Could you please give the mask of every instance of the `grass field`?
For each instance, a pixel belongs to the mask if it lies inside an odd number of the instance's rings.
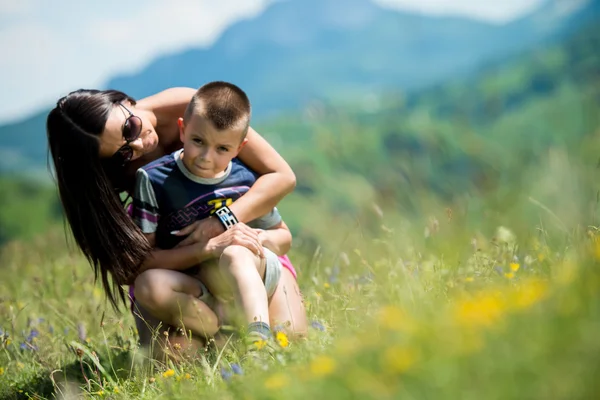
[[[117,316],[105,302],[101,288],[94,285],[91,270],[82,257],[67,248],[62,227],[29,242],[13,242],[2,250],[0,290],[0,398],[165,398],[192,399],[208,397],[228,399],[334,398],[477,399],[593,399],[600,395],[600,341],[597,336],[600,331],[600,233],[593,225],[595,199],[587,197],[589,185],[573,185],[568,193],[561,184],[583,174],[566,163],[553,171],[544,167],[538,176],[551,172],[551,179],[538,181],[531,193],[515,193],[508,208],[502,209],[492,196],[469,200],[478,207],[433,206],[423,218],[405,219],[401,213],[377,209],[336,228],[339,235],[315,249],[295,248],[290,257],[297,267],[311,325],[307,341],[291,342],[279,335],[280,349],[262,363],[246,364],[233,342],[220,352],[210,349],[200,360],[177,365],[145,362],[137,342],[132,316],[126,312]],[[380,228],[367,234],[360,226],[363,220]],[[324,230],[333,228],[322,222]]]

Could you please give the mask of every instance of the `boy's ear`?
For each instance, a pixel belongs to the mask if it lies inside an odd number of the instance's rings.
[[[244,146],[245,146],[248,141],[247,137],[246,139],[245,137],[242,142],[240,144],[237,150],[238,154]]]
[[[178,126],[180,135],[180,141],[183,142],[184,140],[184,133],[185,125],[183,120],[184,119],[180,117],[177,121]]]

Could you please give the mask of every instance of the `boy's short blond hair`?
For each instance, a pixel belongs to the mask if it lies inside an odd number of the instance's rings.
[[[215,81],[206,84],[199,88],[192,98],[183,116],[184,123],[188,123],[191,118],[194,114],[199,115],[209,120],[217,130],[223,130],[239,128],[243,129],[243,134],[242,141],[245,137],[250,123],[251,111],[251,107],[250,102],[246,94],[242,89],[235,85],[227,82],[219,81]]]

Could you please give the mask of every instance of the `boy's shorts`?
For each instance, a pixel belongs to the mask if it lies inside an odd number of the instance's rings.
[[[267,294],[267,297],[270,299],[276,290],[281,276],[282,266],[278,256],[270,250],[263,247],[263,251],[265,256],[264,263],[265,261],[265,271],[263,280]],[[215,304],[215,300],[212,294],[208,290],[204,284],[200,281],[200,285],[202,290],[202,295],[198,298],[210,307],[211,307]],[[199,269],[199,267],[193,267],[193,269],[184,272],[195,275]]]

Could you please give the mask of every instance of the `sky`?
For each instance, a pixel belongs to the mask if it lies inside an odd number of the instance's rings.
[[[51,108],[59,97],[79,88],[102,88],[112,76],[138,71],[158,56],[177,52],[190,47],[203,47],[212,44],[228,26],[240,20],[258,16],[273,0],[59,0],[0,0],[0,124],[16,121],[38,111]],[[496,23],[504,23],[521,16],[537,7],[544,0],[504,0],[500,2],[480,0],[373,0],[385,7],[436,15],[460,15]]]

